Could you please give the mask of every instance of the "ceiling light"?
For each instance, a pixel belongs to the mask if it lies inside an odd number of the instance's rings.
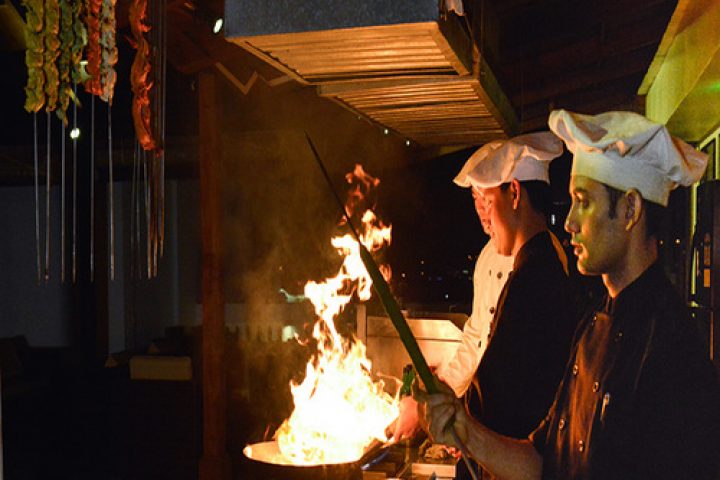
[[[214,34],[217,34],[221,32],[223,27],[224,21],[222,17],[218,17],[215,21],[213,25],[213,29],[212,29]]]

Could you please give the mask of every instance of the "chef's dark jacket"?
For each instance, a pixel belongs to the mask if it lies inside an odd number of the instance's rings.
[[[613,300],[606,298],[600,311],[591,311],[581,323],[573,353],[554,403],[547,417],[531,437],[536,449],[543,455],[543,479],[718,479],[720,427],[720,391],[716,374],[702,346],[698,329],[690,318],[686,307],[664,274],[660,265],[655,263]]]
[[[500,295],[491,327],[490,342],[475,374],[481,397],[471,396],[468,408],[471,414],[487,426],[502,434],[518,438],[526,438],[545,416],[552,402],[570,353],[570,348],[578,317],[568,279],[548,233],[542,231],[524,244],[516,255],[512,273]]]

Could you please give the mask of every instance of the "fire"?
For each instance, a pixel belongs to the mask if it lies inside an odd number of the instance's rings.
[[[350,234],[331,239],[332,245],[344,260],[337,275],[320,283],[311,281],[306,284],[303,294],[313,302],[318,319],[314,325],[313,336],[317,341],[318,349],[306,367],[306,375],[301,384],[290,384],[295,410],[275,434],[281,454],[292,464],[308,465],[352,462],[360,458],[369,444],[375,439],[386,441],[385,429],[398,415],[397,399],[384,392],[382,381],[374,382],[370,375],[371,363],[367,358],[364,344],[355,338],[344,338],[336,330],[334,319],[351,299],[355,292],[362,301],[370,298],[372,282],[361,260],[357,241]],[[384,225],[369,208],[362,216],[362,227],[359,232],[361,241],[369,251],[376,251],[391,242],[391,227]],[[358,164],[347,178],[349,183],[357,182],[357,187],[349,194],[348,211],[353,211],[367,194],[366,190],[377,186],[379,180],[367,175]],[[386,269],[382,273],[387,277],[390,271]]]

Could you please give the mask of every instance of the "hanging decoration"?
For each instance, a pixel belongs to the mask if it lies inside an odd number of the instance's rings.
[[[25,36],[27,48],[25,58],[28,71],[28,81],[25,88],[26,97],[25,106],[26,111],[32,113],[36,113],[41,109],[45,102],[45,92],[44,88],[45,78],[43,69],[44,57],[43,24],[44,15],[43,0],[25,0],[23,3],[26,9],[26,25]]]
[[[152,130],[151,122],[150,91],[152,84],[150,77],[151,70],[150,57],[150,46],[144,34],[151,30],[147,23],[147,0],[133,0],[130,6],[129,19],[132,36],[132,46],[137,50],[131,69],[131,87],[133,95],[132,104],[132,116],[137,139],[144,151],[155,151],[157,147]]]
[[[28,74],[25,109],[34,115],[35,216],[37,280],[48,282],[50,273],[50,237],[52,133],[51,112],[55,113],[60,122],[61,134],[60,168],[61,208],[60,266],[61,280],[65,280],[66,238],[66,130],[72,126],[72,281],[77,279],[77,176],[78,168],[77,131],[78,83],[90,96],[90,279],[94,281],[95,155],[95,96],[107,104],[109,257],[110,278],[114,279],[115,265],[114,197],[112,121],[112,105],[117,76],[118,49],[116,43],[116,0],[22,0],[26,10],[26,62]],[[158,260],[162,255],[164,231],[164,158],[165,102],[166,0],[153,1],[150,8],[147,0],[132,0],[129,13],[133,47],[137,50],[131,69],[133,100],[131,112],[138,142],[133,169],[132,216],[131,222],[132,240],[139,248],[142,226],[145,230],[147,278],[156,276]],[[41,246],[40,155],[37,113],[44,109],[46,113],[45,132],[46,142],[44,245]],[[139,224],[141,204],[144,208],[144,225]]]
[[[70,58],[73,87],[73,128],[74,136],[72,144],[72,175],[73,173],[72,184],[73,197],[72,204],[72,281],[74,284],[77,280],[77,137],[78,133],[77,126],[77,107],[79,103],[77,96],[77,85],[85,83],[89,77],[85,69],[82,58],[88,39],[87,28],[82,20],[82,16],[84,12],[84,3],[78,0],[72,1],[72,20],[73,42],[71,46],[71,53]]]
[[[90,277],[94,280],[94,222],[95,210],[94,185],[95,155],[94,141],[95,137],[95,119],[94,96],[98,97],[107,104],[108,148],[108,208],[109,230],[109,262],[110,278],[114,280],[115,266],[114,193],[112,131],[112,117],[111,108],[117,76],[115,68],[118,58],[118,53],[116,45],[116,35],[115,0],[88,0],[87,7],[88,44],[87,49],[87,70],[90,77],[85,83],[85,90],[92,95],[91,102],[91,163],[90,236]]]
[[[37,281],[39,285],[41,278],[41,266],[39,204],[39,171],[38,148],[37,113],[45,103],[45,93],[44,86],[45,78],[43,69],[44,57],[43,27],[44,23],[44,9],[42,0],[24,0],[23,4],[26,9],[26,19],[25,38],[27,47],[25,57],[26,64],[28,71],[28,79],[25,89],[26,96],[25,107],[26,111],[33,113],[34,137],[34,179],[35,217],[36,265]]]
[[[136,53],[131,69],[132,115],[138,146],[135,150],[133,173],[133,211],[131,227],[131,255],[134,267],[139,259],[140,245],[140,207],[144,206],[144,216],[146,232],[145,244],[146,264],[146,274],[149,279],[157,275],[158,262],[163,253],[164,225],[164,118],[165,62],[166,39],[165,32],[166,4],[164,0],[155,1],[148,15],[148,0],[132,0],[129,11],[129,21],[132,34],[131,43]],[[134,270],[139,276],[139,267]],[[151,38],[145,38],[149,32]]]

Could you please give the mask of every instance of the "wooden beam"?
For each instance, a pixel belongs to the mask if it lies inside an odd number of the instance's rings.
[[[227,394],[224,358],[225,333],[223,284],[222,279],[223,250],[222,237],[222,167],[218,118],[216,77],[213,71],[207,70],[199,73],[199,164],[202,258],[202,383],[203,405],[203,450],[200,462],[199,480],[230,480],[231,464],[226,448],[227,438]]]
[[[666,29],[654,58],[638,91],[639,95],[646,95],[660,69],[680,27],[681,21],[684,17],[686,11],[691,3],[691,0],[679,0],[675,10]]]
[[[641,73],[635,76],[619,79],[575,92],[556,101],[547,100],[525,106],[521,112],[521,132],[528,132],[540,129],[547,129],[547,122],[549,114],[552,109],[561,108],[588,114],[595,114],[611,110],[628,110],[642,113],[643,110],[638,102],[638,98],[634,93],[635,86],[640,83]],[[598,92],[605,92],[599,96]]]
[[[577,43],[581,43],[590,37],[599,37],[602,41],[615,42],[617,36],[630,38],[635,35],[636,30],[656,29],[659,41],[673,11],[673,3],[666,0],[650,0],[638,4],[639,8],[633,8],[632,2],[623,1],[620,15],[619,7],[610,11],[604,6],[593,9],[577,4],[567,7],[559,7],[556,11],[541,1],[524,11],[512,16],[502,16],[498,27],[502,34],[498,41],[498,51],[496,59],[506,65],[531,61],[538,55],[564,49]],[[519,34],[518,29],[530,29]],[[500,71],[500,64],[495,64],[496,69]]]
[[[626,54],[598,60],[598,65],[573,71],[560,71],[555,74],[536,81],[527,83],[528,87],[520,90],[512,97],[513,104],[521,105],[564,97],[577,91],[593,88],[597,91],[600,84],[644,73],[651,60],[655,47],[648,47]],[[635,93],[635,87],[631,92]]]
[[[506,83],[517,85],[521,79],[528,85],[540,78],[546,77],[549,72],[558,72],[588,66],[596,65],[598,61],[606,57],[630,54],[639,49],[646,48],[656,48],[666,22],[648,22],[630,27],[630,31],[623,33],[617,32],[607,33],[603,36],[599,34],[589,36],[581,41],[567,44],[557,49],[535,55],[529,55],[525,60],[507,64],[504,57],[502,67],[496,69]]]
[[[717,101],[717,93],[720,88],[720,0],[698,0],[690,2],[680,2],[678,9],[683,8],[682,14],[673,17],[674,24],[668,28],[676,33],[670,46],[662,59],[662,63],[648,90],[647,97],[647,114],[652,120],[666,124],[672,133],[690,141],[700,141],[716,127],[720,121],[720,106]]]

